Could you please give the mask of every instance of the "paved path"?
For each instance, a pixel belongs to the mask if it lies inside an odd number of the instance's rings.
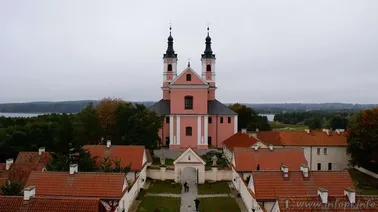
[[[177,194],[165,193],[146,193],[145,196],[150,196],[165,197],[173,197],[180,198],[181,196],[181,194]]]
[[[182,187],[181,199],[181,203],[180,212],[195,212],[195,205],[194,200],[197,198],[198,194],[196,181],[197,177],[196,175],[197,175],[195,170],[188,170],[188,171],[184,173],[186,182],[188,183],[189,188],[189,192],[185,192],[183,188]]]
[[[198,198],[207,198],[222,197],[232,197],[232,194],[204,194],[202,195],[198,195]]]

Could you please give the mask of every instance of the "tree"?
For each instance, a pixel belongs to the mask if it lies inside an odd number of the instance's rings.
[[[348,127],[348,147],[347,151],[351,154],[352,159],[351,161],[352,165],[357,165],[376,172],[378,171],[378,107],[370,110],[365,110],[353,116],[350,123]]]
[[[96,108],[98,115],[98,119],[102,129],[107,136],[113,136],[115,132],[114,133],[117,118],[116,111],[120,104],[121,105],[126,103],[122,100],[117,98],[103,98],[99,103]]]
[[[250,130],[256,130],[256,128],[263,131],[271,130],[271,127],[266,117],[264,116],[259,116],[256,111],[251,108],[250,108],[243,104],[235,103],[237,104],[230,105],[229,108],[238,114],[238,129],[239,131],[244,128]]]
[[[310,128],[308,129],[314,130],[323,128],[322,127],[322,119],[318,117],[312,117],[310,118],[305,120],[305,124]]]
[[[86,172],[95,171],[96,169],[96,157],[92,157],[89,151],[85,150],[84,149],[80,147],[81,148],[71,148],[68,152],[64,151],[59,152],[55,153],[51,153],[52,158],[51,158],[50,162],[46,165],[46,169],[50,171],[68,171],[70,166],[70,164],[78,164],[78,170],[82,172]]]
[[[102,161],[101,162],[100,167],[100,171],[105,172],[109,172],[122,173],[120,172],[127,174],[131,169],[131,165],[122,167],[120,159],[113,159],[113,160],[108,157],[104,157]]]
[[[348,120],[347,118],[340,115],[336,115],[332,117],[330,121],[331,128],[334,130],[337,129],[346,129],[348,125]]]
[[[0,188],[1,192],[3,195],[12,196],[16,196],[21,195],[22,189],[22,184],[18,182],[14,181],[10,181],[4,185]]]

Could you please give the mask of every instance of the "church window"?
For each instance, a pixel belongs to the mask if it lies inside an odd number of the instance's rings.
[[[186,136],[192,136],[192,127],[186,127]]]
[[[231,117],[228,117],[228,123],[231,123]]]
[[[212,122],[212,117],[209,117],[208,119],[208,123],[211,124]]]
[[[220,117],[220,123],[223,123],[223,117]]]
[[[193,109],[193,97],[191,96],[185,96],[185,109]]]
[[[167,71],[172,71],[172,64],[168,64]]]
[[[211,72],[211,65],[207,65],[206,67],[206,71]]]
[[[186,74],[186,81],[191,81],[191,74]]]
[[[166,123],[170,123],[170,118],[168,117],[166,117]]]

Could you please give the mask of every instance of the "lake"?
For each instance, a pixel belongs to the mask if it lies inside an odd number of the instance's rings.
[[[32,117],[45,114],[47,113],[1,113],[0,111],[0,116],[11,117]],[[275,115],[273,114],[258,114],[261,116],[266,116],[268,119],[268,121],[273,121]]]
[[[0,111],[0,116],[11,117],[34,117],[39,115],[43,115],[45,113],[1,113]]]

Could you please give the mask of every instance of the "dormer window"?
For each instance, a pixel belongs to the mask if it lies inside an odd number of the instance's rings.
[[[193,97],[191,96],[185,96],[185,100],[184,105],[185,103],[185,109],[193,109]]]
[[[186,81],[191,81],[191,74],[186,74]]]
[[[167,71],[172,71],[172,64],[168,64]]]
[[[211,72],[211,65],[207,65],[206,67],[206,71]]]

